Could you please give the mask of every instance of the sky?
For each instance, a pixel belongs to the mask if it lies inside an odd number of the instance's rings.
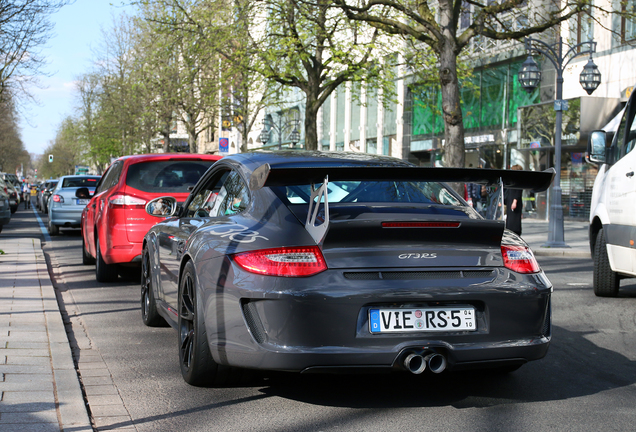
[[[102,29],[109,29],[114,17],[125,11],[132,11],[131,7],[121,7],[122,0],[76,0],[71,4],[66,6],[50,17],[54,25],[53,36],[42,50],[42,55],[47,59],[48,65],[43,69],[51,76],[39,78],[41,88],[31,88],[31,92],[40,104],[25,104],[21,118],[21,133],[23,142],[27,151],[34,154],[42,154],[51,141],[55,138],[56,131],[64,118],[74,114],[74,106],[77,100],[74,91],[74,82],[80,75],[91,70],[95,49],[99,48],[102,38]]]

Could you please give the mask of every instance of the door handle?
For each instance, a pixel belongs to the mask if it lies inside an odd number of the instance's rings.
[[[626,176],[631,178],[632,177],[634,176],[634,171],[632,171],[627,173],[626,172]]]

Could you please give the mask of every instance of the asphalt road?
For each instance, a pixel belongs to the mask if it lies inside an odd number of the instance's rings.
[[[176,332],[170,328],[149,328],[142,325],[139,308],[139,283],[120,279],[117,283],[103,284],[95,282],[94,267],[82,265],[80,230],[63,230],[45,244],[45,252],[49,255],[63,293],[64,306],[73,317],[74,344],[99,352],[105,362],[128,415],[137,431],[422,431],[565,431],[634,430],[636,423],[636,280],[622,281],[621,298],[605,299],[595,297],[591,288],[592,260],[544,257],[539,262],[554,285],[553,306],[553,341],[546,358],[526,365],[514,373],[502,376],[476,372],[418,376],[406,375],[308,376],[281,374],[263,374],[240,386],[227,388],[195,388],[182,381],[178,365]]]

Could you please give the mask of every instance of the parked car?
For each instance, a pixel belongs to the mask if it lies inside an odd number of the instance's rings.
[[[10,209],[11,213],[15,213],[17,211],[20,201],[20,197],[21,193],[16,185],[10,181],[6,181],[5,183],[7,187],[9,195],[10,205]]]
[[[60,227],[80,228],[81,224],[81,218],[82,212],[89,200],[86,198],[76,198],[76,190],[85,188],[93,193],[101,176],[76,175],[62,176],[51,194],[50,204],[48,210],[48,230],[51,235],[58,235]]]
[[[37,197],[38,208],[44,213],[48,213],[48,208],[50,196],[52,191],[56,186],[58,182],[58,179],[50,179],[52,180],[47,180],[43,182],[39,190]]]
[[[83,212],[81,220],[83,244],[83,264],[96,264],[96,279],[101,282],[116,281],[122,265],[138,269],[141,262],[142,244],[144,235],[157,220],[149,217],[144,210],[147,201],[159,196],[170,195],[182,203],[187,198],[189,191],[212,164],[218,160],[221,156],[189,154],[152,154],[121,157],[112,163],[105,173],[88,205]]]
[[[503,220],[485,220],[443,181],[499,184],[493,195],[501,198],[501,178],[505,187],[546,190],[555,173],[476,169],[419,168],[397,159],[373,155],[290,151],[235,154],[218,161],[199,181],[184,204],[167,195],[147,202],[146,215],[161,217],[144,237],[142,266],[141,307],[143,323],[150,326],[168,323],[177,330],[180,368],[185,381],[194,385],[220,384],[240,375],[235,367],[312,373],[362,370],[442,373],[445,369],[496,368],[507,373],[527,362],[545,357],[551,338],[551,285],[524,240],[506,228]],[[501,201],[493,200],[493,208],[500,208]]]
[[[4,179],[0,178],[0,233],[2,230],[3,226],[9,223],[11,218],[10,196],[7,184]]]
[[[589,231],[590,250],[594,261],[593,282],[594,294],[603,297],[617,297],[621,279],[636,277],[636,213],[633,206],[636,201],[636,150],[636,92],[632,92],[624,111],[616,133],[595,130],[590,136],[587,150],[589,161],[599,165],[592,192]]]

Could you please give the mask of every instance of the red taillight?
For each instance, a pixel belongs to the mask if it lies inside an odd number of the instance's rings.
[[[62,196],[55,194],[52,198],[54,202],[63,203],[64,203],[64,198]]]
[[[314,275],[327,270],[327,266],[320,250],[317,246],[310,246],[306,247],[292,247],[276,248],[240,253],[234,255],[234,261],[241,267],[249,272],[266,275],[289,277],[302,277]]]
[[[108,201],[110,207],[120,207],[134,209],[142,209],[146,206],[146,201],[140,198],[134,197],[129,195],[121,194],[117,194],[110,197]]]
[[[383,222],[382,225],[383,228],[458,228],[461,224],[458,222]]]
[[[530,249],[522,246],[502,245],[501,250],[504,262],[504,266],[516,272],[528,274],[529,273],[536,273],[540,271],[539,265]]]

